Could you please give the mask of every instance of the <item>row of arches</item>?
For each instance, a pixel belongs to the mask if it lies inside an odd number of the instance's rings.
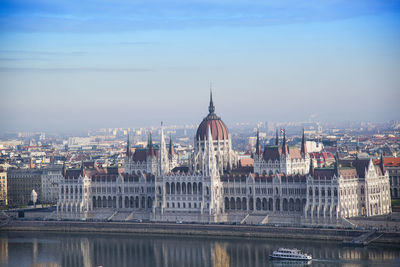
[[[319,196],[321,194],[322,197],[326,197],[324,196],[326,195],[330,197],[332,194],[331,187],[326,187],[328,188],[322,187],[321,186],[320,190],[318,186],[317,186],[313,189],[310,185],[309,190],[309,195],[311,196],[316,195],[314,196]],[[333,194],[336,198],[337,196],[337,189],[338,188],[334,187]]]
[[[167,182],[165,186],[166,190],[166,194],[201,194],[203,190],[203,186],[201,182],[197,183],[193,181],[193,184],[189,182],[187,183],[183,182],[181,183],[177,182],[177,183],[172,182],[172,183]]]
[[[83,211],[83,207],[80,202],[72,202],[70,203],[63,203],[59,205],[59,212],[64,213],[81,213]]]
[[[251,197],[248,202],[246,197],[241,198],[237,197],[238,198],[230,197],[225,197],[224,202],[225,206],[225,210],[247,210],[247,207],[249,210],[266,211],[291,211],[302,212],[306,204],[306,199],[301,200],[297,198],[297,199],[290,198],[288,199],[284,198],[282,201],[278,198],[274,200],[273,198],[256,198],[255,205],[254,207],[254,201]]]
[[[118,202],[117,201],[117,197],[113,197],[109,196],[108,198],[104,196],[102,197],[98,196],[97,199],[94,195],[92,199],[93,207],[94,208],[132,208],[141,209],[152,208],[153,204],[154,198],[150,197],[150,196],[146,198],[147,197],[142,196],[140,199],[138,196],[134,197],[132,196],[130,197],[126,196],[123,202],[123,197],[119,195]]]
[[[335,205],[320,205],[318,206],[314,205],[310,205],[306,211],[306,218],[308,217],[312,217],[316,218],[321,217],[336,217],[337,210],[337,206]],[[348,216],[348,210],[346,209],[343,210],[344,214],[344,216],[345,218],[347,214]]]
[[[74,194],[72,193],[78,194],[78,191],[81,195],[82,193],[82,186],[75,186],[75,187],[71,185],[72,186],[67,186],[66,184],[65,188],[63,187],[65,186],[61,186],[61,194],[64,194],[64,189],[65,189],[65,194]]]

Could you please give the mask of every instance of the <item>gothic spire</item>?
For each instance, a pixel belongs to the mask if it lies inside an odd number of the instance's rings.
[[[215,110],[214,103],[213,105],[212,93],[211,84],[210,86],[210,97],[209,112],[211,114],[213,114]]]
[[[283,133],[283,137],[282,150],[282,154],[286,155],[288,154],[288,150],[286,142],[286,133],[284,128]]]
[[[278,146],[279,146],[279,140],[278,129],[276,129],[276,136],[275,145]]]
[[[127,139],[127,143],[126,154],[129,161],[130,155],[130,146],[129,133]]]
[[[381,153],[380,158],[380,165],[379,165],[383,175],[385,174],[384,162],[383,153]]]
[[[149,156],[153,156],[151,157],[155,156],[153,145],[152,139],[152,135],[151,130],[148,137],[148,146],[147,155]]]
[[[257,129],[257,133],[256,148],[256,155],[259,156],[261,155],[261,148],[259,136],[259,129]]]
[[[336,151],[335,160],[334,166],[334,170],[336,177],[339,177],[339,155],[338,151]]]
[[[63,176],[65,176],[66,172],[66,164],[64,159],[63,164],[62,170]]]
[[[83,178],[84,174],[84,162],[82,158],[81,163],[81,175]]]
[[[148,139],[148,146],[149,148],[153,148],[152,138],[152,134],[150,131]]]
[[[307,152],[306,144],[305,140],[305,136],[304,129],[303,127],[302,139],[301,148],[301,154],[305,155]]]
[[[172,158],[174,154],[174,151],[172,139],[171,135],[170,136],[169,152],[169,156]]]

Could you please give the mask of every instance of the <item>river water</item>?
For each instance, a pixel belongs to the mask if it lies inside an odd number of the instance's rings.
[[[302,264],[284,261],[269,260],[268,255],[274,250],[280,247],[293,248],[299,248],[313,255],[313,259],[309,266],[400,266],[400,248],[388,245],[382,246],[369,246],[365,248],[345,247],[336,242],[326,242],[298,240],[268,239],[252,239],[240,238],[161,236],[127,234],[77,233],[8,232],[0,232],[0,266],[24,267],[29,266],[62,266],[66,267],[89,266],[117,267],[122,266],[155,267],[159,266],[184,267],[194,266],[205,267],[217,267],[240,266],[248,267],[271,266],[302,266],[307,264]]]

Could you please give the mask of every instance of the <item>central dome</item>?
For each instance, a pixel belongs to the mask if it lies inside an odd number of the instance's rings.
[[[210,128],[211,131],[211,135],[213,140],[228,140],[228,130],[226,126],[222,120],[215,114],[215,108],[213,104],[212,95],[211,91],[210,93],[210,97],[209,114],[203,120],[200,124],[197,130],[196,136],[196,140],[206,140],[208,136],[208,132]]]

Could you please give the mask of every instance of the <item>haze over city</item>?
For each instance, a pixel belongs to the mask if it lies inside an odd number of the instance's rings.
[[[304,121],[311,118],[322,121],[338,121],[357,120],[386,121],[399,119],[400,79],[400,1],[394,1],[265,1],[239,1],[233,4],[229,1],[93,1],[3,1],[0,11],[0,91],[2,102],[0,106],[0,132],[17,131],[61,131],[108,127],[132,127],[156,125],[162,120],[167,124],[200,123],[201,118],[207,111],[210,82],[212,82],[216,110],[228,124],[243,121]]]

